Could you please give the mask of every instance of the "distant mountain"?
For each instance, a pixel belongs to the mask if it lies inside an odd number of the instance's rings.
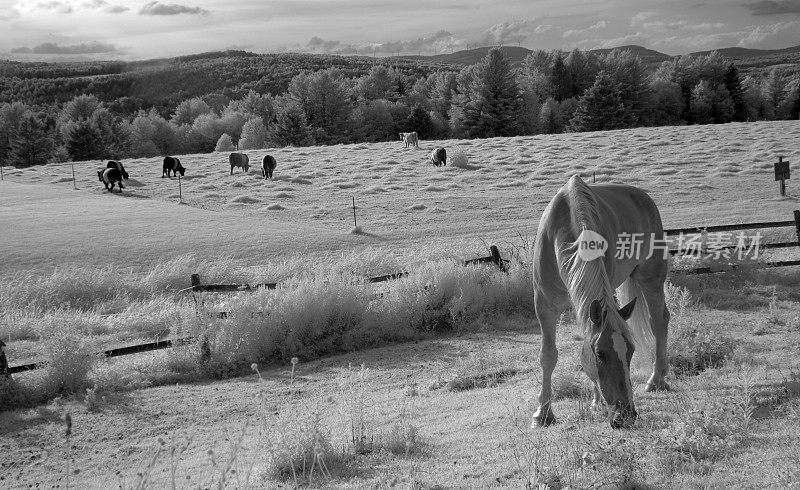
[[[452,53],[429,56],[400,56],[400,58],[411,60],[421,60],[432,61],[449,64],[464,65],[472,65],[477,63],[483,59],[493,47],[482,47],[468,50],[463,50]],[[613,48],[590,50],[590,52],[600,55],[604,55],[614,50],[628,50],[639,56],[645,64],[659,64],[664,61],[672,59],[672,56],[639,46],[635,45],[627,45]],[[499,47],[510,61],[514,65],[521,63],[533,50],[524,47],[510,46],[501,46]]]
[[[604,55],[609,53],[614,50],[631,51],[633,54],[638,55],[645,64],[658,64],[673,59],[672,56],[653,50],[636,45],[627,45],[618,47],[590,50],[590,52],[600,55]]]
[[[737,47],[725,48],[714,50],[727,57],[735,59],[742,59],[766,56],[800,54],[800,45],[781,49],[769,50],[753,49]],[[703,51],[699,52],[690,53],[691,56],[706,55],[711,53],[713,51]]]
[[[400,58],[410,60],[432,61],[447,64],[453,64],[466,66],[475,64],[479,62],[488,54],[489,50],[496,47],[482,47],[478,48],[434,55],[426,55],[410,56],[401,55]],[[526,56],[533,51],[525,47],[509,46],[500,46],[499,48],[514,66],[515,65],[522,62]]]

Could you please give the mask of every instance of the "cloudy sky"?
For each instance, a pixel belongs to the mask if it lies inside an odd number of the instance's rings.
[[[226,49],[242,49],[259,53],[287,51],[372,54],[376,53],[433,54],[483,45],[519,45],[534,49],[589,49],[636,44],[672,55],[735,46],[768,50],[800,45],[800,0],[503,0],[486,1],[454,0],[173,0],[35,0],[0,0],[0,58],[23,59],[146,59]]]

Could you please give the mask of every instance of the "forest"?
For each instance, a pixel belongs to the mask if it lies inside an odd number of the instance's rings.
[[[301,54],[257,54],[233,51],[133,62],[37,63],[0,61],[0,164],[21,167],[57,162],[146,157],[279,147],[397,140],[400,131],[416,131],[421,139],[476,138],[606,130],[646,126],[705,124],[800,118],[800,75],[793,64],[744,69],[718,52],[676,57],[659,63],[645,62],[634,51],[619,49],[605,52],[532,50],[520,63],[512,63],[502,49],[494,48],[475,64],[464,65],[415,59],[354,57]]]

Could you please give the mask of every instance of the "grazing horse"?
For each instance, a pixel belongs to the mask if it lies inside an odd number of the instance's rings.
[[[551,378],[558,356],[555,328],[561,313],[572,304],[578,324],[583,330],[582,369],[594,384],[593,408],[606,403],[609,410],[612,428],[630,427],[637,418],[630,379],[630,363],[635,347],[649,347],[655,339],[654,370],[646,385],[646,391],[669,390],[664,378],[668,369],[666,353],[669,313],[665,304],[664,285],[668,269],[661,216],[653,200],[642,190],[632,186],[607,184],[588,186],[579,176],[573,176],[556,194],[545,209],[539,224],[534,248],[533,269],[534,307],[541,330],[541,354],[542,384],[532,425],[546,426],[556,421],[551,406],[552,387]],[[618,309],[614,294],[616,287],[619,301],[626,306]]]
[[[447,157],[445,148],[435,148],[431,154],[430,159],[431,163],[435,166],[445,166]]]
[[[127,172],[121,162],[117,161],[108,161],[106,168],[111,169],[118,169],[122,178],[128,180],[129,176]]]
[[[238,167],[243,168],[244,172],[249,172],[249,159],[247,155],[243,153],[234,152],[230,154],[229,159],[231,170],[231,175],[233,175],[233,171],[234,167]]]
[[[120,170],[115,167],[97,171],[98,175],[99,181],[103,182],[106,189],[110,192],[112,191],[116,182],[119,188],[119,192],[122,193],[123,186],[122,181],[124,177]]]
[[[170,178],[171,178],[179,173],[183,177],[185,174],[185,168],[181,165],[180,160],[176,157],[166,156],[163,161],[162,174],[162,179],[165,175]]]
[[[419,148],[418,140],[418,136],[416,132],[412,132],[408,133],[401,132],[399,133],[401,141],[405,142],[405,147],[407,148],[412,145]]]
[[[262,166],[261,170],[265,180],[273,177],[273,172],[277,165],[277,163],[274,157],[270,155],[265,155],[262,160]]]

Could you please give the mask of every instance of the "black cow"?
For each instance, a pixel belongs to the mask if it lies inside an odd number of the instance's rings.
[[[176,157],[166,156],[163,161],[162,174],[162,179],[165,175],[170,178],[171,178],[179,173],[183,177],[185,174],[185,168],[181,165],[180,160]]]
[[[249,172],[249,159],[247,155],[243,153],[234,152],[229,155],[230,169],[231,175],[233,175],[233,170],[236,166],[242,168],[245,172]]]
[[[107,166],[106,168],[111,169],[115,169],[119,170],[120,173],[122,178],[128,180],[129,176],[127,172],[121,162],[117,161],[108,161]]]
[[[264,179],[272,178],[274,170],[277,165],[277,163],[274,157],[270,155],[265,155],[262,160],[262,174],[264,177]]]

